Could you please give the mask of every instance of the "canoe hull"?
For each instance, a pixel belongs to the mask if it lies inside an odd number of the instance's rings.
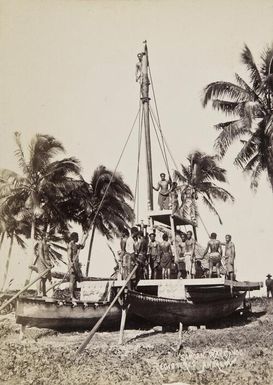
[[[244,292],[236,294],[234,297],[203,303],[193,303],[186,300],[180,300],[158,297],[141,293],[134,291],[128,291],[128,301],[130,304],[130,309],[132,313],[137,315],[158,325],[176,325],[180,322],[186,325],[197,325],[204,324],[213,320],[223,318],[233,313],[237,308],[241,306],[245,298],[246,293]]]
[[[27,326],[34,326],[40,328],[49,328],[63,331],[68,330],[86,330],[91,329],[104,313],[108,307],[110,303],[100,303],[96,304],[92,303],[88,303],[86,308],[82,302],[78,302],[77,307],[72,307],[72,303],[65,303],[61,306],[58,305],[58,301],[50,301],[40,298],[23,297],[18,299],[16,307],[16,323]],[[121,312],[121,308],[117,303],[111,310],[105,319],[103,324],[104,328],[112,328],[118,326],[120,322]]]

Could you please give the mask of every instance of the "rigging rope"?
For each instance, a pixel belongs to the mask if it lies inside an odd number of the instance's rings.
[[[204,222],[203,221],[201,216],[200,213],[198,215],[205,230],[208,236],[209,238],[210,236],[210,234]]]
[[[166,161],[166,165],[169,176],[170,178],[170,172],[167,157],[164,141],[163,132],[161,128],[160,118],[159,115],[156,98],[153,82],[150,66],[149,64],[148,69],[148,70],[151,82],[152,91],[154,99],[154,103],[155,105],[158,123],[158,127],[161,135],[163,150],[165,157]]]
[[[157,139],[161,152],[165,165],[168,171],[168,166],[167,159],[165,158],[163,149],[157,132],[154,120],[153,114],[151,110],[150,108],[150,115],[152,123]],[[169,176],[170,178],[170,173]]]
[[[132,126],[126,140],[119,157],[115,168],[112,174],[109,182],[106,188],[104,193],[97,210],[90,226],[90,230],[92,228],[94,224],[101,207],[107,193],[109,189],[120,162],[132,133],[136,122],[140,113],[140,106],[137,113]],[[58,287],[64,282],[65,278],[69,275],[71,268],[70,266],[70,268],[61,281],[56,284],[51,286],[47,291],[48,291],[56,287]],[[88,237],[89,233],[88,231],[87,235],[83,241],[83,245],[84,245]],[[79,255],[79,253],[77,257],[78,259]]]
[[[97,210],[90,226],[90,230],[94,224],[102,205],[106,195],[109,189],[113,179],[116,173],[118,167],[123,155],[127,145],[132,133],[136,122],[140,113],[140,108],[139,108],[136,116],[127,138],[121,152],[114,170],[112,174],[109,182],[107,186],[100,202]],[[88,234],[87,235],[87,236],[83,243],[87,240]]]
[[[170,149],[168,144],[164,136],[163,139],[165,143],[170,156],[176,169],[179,170],[179,169],[175,161]]]

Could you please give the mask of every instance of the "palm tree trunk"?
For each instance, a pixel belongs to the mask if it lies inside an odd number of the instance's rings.
[[[30,265],[34,264],[35,258],[35,218],[34,215],[32,220],[31,227],[31,250],[29,264]],[[32,273],[32,269],[30,269],[29,275],[25,282],[25,285],[27,285],[30,281]]]
[[[1,290],[2,292],[5,286],[8,274],[8,273],[10,262],[11,255],[12,249],[14,238],[14,233],[12,233],[10,240],[10,244],[9,248],[8,255],[6,263],[4,276],[3,279],[3,284]]]
[[[3,242],[5,234],[5,232],[2,232],[0,243],[0,249],[1,249]]]
[[[95,226],[95,225],[92,226],[91,237],[89,246],[88,257],[86,267],[86,276],[88,276],[89,272],[90,263],[91,255],[93,244],[95,232],[96,227]]]

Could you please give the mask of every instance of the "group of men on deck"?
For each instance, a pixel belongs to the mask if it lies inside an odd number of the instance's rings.
[[[203,255],[203,259],[208,253],[209,269],[208,276],[203,267],[200,259],[196,259],[196,242],[193,237],[191,231],[181,235],[181,242],[179,246],[178,258],[175,262],[174,253],[174,245],[170,242],[167,233],[162,234],[162,242],[156,241],[156,235],[154,232],[145,236],[143,231],[136,228],[131,228],[131,236],[126,228],[121,236],[121,250],[119,253],[119,271],[122,278],[126,279],[132,270],[134,265],[137,263],[136,280],[143,279],[154,279],[197,278],[212,277],[213,273],[213,267],[216,267],[217,276],[220,277],[220,266],[224,267],[226,277],[233,280],[235,278],[234,273],[235,248],[230,235],[226,235],[226,242],[222,243],[218,240],[216,234],[212,233],[206,249]],[[223,244],[225,247],[224,257],[222,250]]]
[[[148,235],[143,230],[133,227],[130,234],[128,230],[124,229],[121,239],[120,244],[121,249],[119,253],[119,272],[122,279],[126,279],[129,275],[137,263],[136,275],[132,278],[137,282],[141,279],[150,279],[203,278],[207,276],[202,266],[200,259],[196,260],[196,243],[190,231],[181,235],[181,242],[179,245],[178,260],[174,261],[174,245],[170,241],[168,235],[164,233],[160,242],[156,240],[156,234],[153,232]],[[224,244],[219,241],[215,233],[212,233],[203,257],[208,253],[209,267],[209,278],[212,274],[213,266],[216,266],[217,276],[220,277],[220,265],[224,265],[227,278],[234,279],[234,268],[235,248],[230,235],[226,235],[226,241]],[[82,274],[78,258],[80,249],[84,246],[78,243],[78,233],[71,233],[67,249],[68,263],[69,285],[71,300],[76,303],[76,284],[82,280]],[[48,269],[53,267],[49,254],[49,247],[46,235],[38,244],[38,253],[36,263],[36,269],[39,274]],[[51,279],[50,271],[38,281],[38,295],[46,296],[46,281]],[[225,251],[224,256],[222,259],[222,245],[225,245]]]

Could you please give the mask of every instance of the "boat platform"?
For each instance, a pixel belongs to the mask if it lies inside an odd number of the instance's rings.
[[[189,225],[193,227],[197,227],[197,224],[189,220],[182,217],[177,213],[172,213],[172,210],[154,210],[148,212],[148,217],[152,219],[153,221],[161,223],[170,227],[171,227],[171,221],[173,218],[174,224],[174,226]]]
[[[165,286],[169,284],[172,285],[175,283],[177,285],[188,287],[203,286],[201,287],[221,286],[233,288],[237,290],[247,291],[260,290],[263,286],[263,282],[236,281],[228,280],[223,277],[219,278],[212,278],[190,279],[160,279],[156,280],[154,279],[144,280],[140,280],[137,286],[137,288],[156,286],[160,286],[164,285]],[[126,282],[123,280],[116,280],[113,284],[114,287],[120,287]]]

